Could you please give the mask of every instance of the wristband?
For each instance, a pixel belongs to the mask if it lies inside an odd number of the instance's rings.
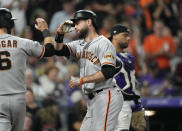
[[[80,85],[84,84],[83,81],[83,77],[81,77],[80,80]]]
[[[58,43],[63,43],[64,34],[60,34],[58,31],[55,37],[55,41]]]
[[[51,36],[49,30],[47,29],[43,30],[42,33],[44,38],[47,37]]]

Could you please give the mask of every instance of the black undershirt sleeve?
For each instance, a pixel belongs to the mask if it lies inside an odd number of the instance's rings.
[[[70,56],[70,52],[68,47],[65,45],[62,46],[64,47],[60,50],[55,50],[55,54],[58,56],[64,56],[69,57]]]
[[[56,54],[55,53],[54,47],[51,43],[47,43],[45,46],[45,51],[43,57],[50,57]]]
[[[101,69],[101,71],[103,74],[106,80],[107,79],[112,78],[115,74],[116,70],[115,72],[115,67],[110,65],[103,65]]]

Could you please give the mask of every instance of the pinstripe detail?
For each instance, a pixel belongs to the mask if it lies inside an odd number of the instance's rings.
[[[108,116],[110,104],[111,97],[111,93],[109,89],[108,94],[109,98],[108,99],[107,109],[105,118],[104,131],[106,131],[107,125]]]

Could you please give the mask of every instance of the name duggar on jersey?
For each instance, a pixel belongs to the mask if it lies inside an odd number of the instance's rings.
[[[90,52],[88,51],[84,51],[82,52],[78,52],[77,54],[77,58],[80,59],[86,59],[93,63],[95,65],[99,63],[100,62],[97,56],[96,56]]]
[[[7,41],[3,40],[1,41],[0,42],[0,48],[17,48],[17,40],[5,40]]]

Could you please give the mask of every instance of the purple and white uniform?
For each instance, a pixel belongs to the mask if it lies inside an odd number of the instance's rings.
[[[135,72],[135,68],[134,57],[131,55],[127,53],[117,53],[117,57],[116,66],[120,63],[122,63],[122,67],[119,72],[115,75],[115,79],[114,80],[117,85],[121,90],[123,93],[129,96],[131,96],[137,92],[136,87],[135,89],[136,83]],[[122,110],[120,112],[118,118],[118,122],[115,131],[125,130],[129,130],[130,125],[131,121],[132,113],[131,104],[131,100],[125,100],[123,104]]]

